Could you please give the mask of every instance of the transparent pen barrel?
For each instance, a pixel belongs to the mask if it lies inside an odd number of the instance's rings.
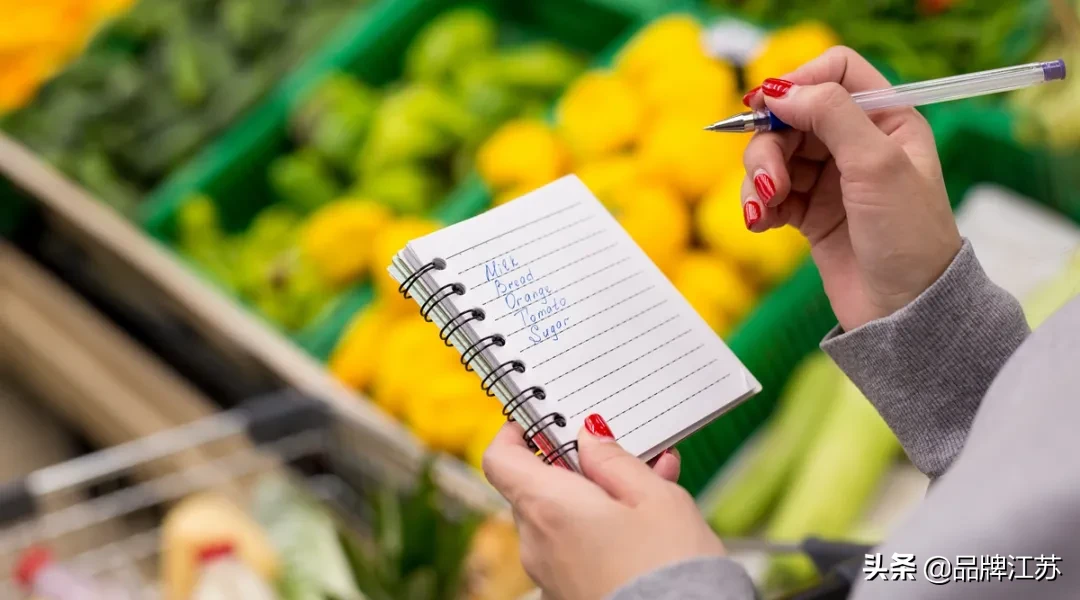
[[[1046,76],[1041,62],[970,74],[907,84],[885,89],[854,94],[853,98],[864,110],[868,111],[905,106],[916,106],[1008,91],[1045,81]]]

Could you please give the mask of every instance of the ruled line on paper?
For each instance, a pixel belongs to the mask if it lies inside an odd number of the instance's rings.
[[[532,244],[545,238],[553,234],[564,230],[589,220],[595,217],[595,215],[590,215],[562,227],[546,233],[525,243],[513,248],[500,252],[497,256],[491,257],[458,272],[459,276],[473,269],[484,265],[497,258],[502,255],[510,253]]]
[[[658,324],[619,344],[600,354],[594,356],[588,360],[561,374],[546,382],[545,385],[549,385],[567,375],[568,375],[610,353],[621,348],[662,326],[674,318],[673,317],[667,321]]]
[[[605,287],[595,291],[591,294],[574,301],[574,305],[584,301],[608,290],[644,272],[642,271],[638,271]],[[553,312],[507,335],[506,338],[521,332],[538,323],[550,317],[560,313],[555,313]],[[516,309],[512,312],[517,312],[521,309]]]
[[[617,242],[616,242],[602,248],[589,254],[583,256],[574,261],[573,261],[546,273],[528,284],[532,285],[546,277],[580,262],[617,246]],[[485,302],[481,305],[485,306],[491,303],[500,300],[503,296],[499,295]]]
[[[661,412],[627,432],[616,438],[621,439],[633,433],[667,413],[678,407],[729,377],[730,373],[723,376],[691,395]]]
[[[580,410],[570,418],[574,418],[590,410],[613,397],[668,367],[689,355],[704,347],[704,343],[694,348],[680,356],[668,362],[651,372],[599,400],[591,405]]]
[[[590,278],[612,267],[628,260],[631,257],[625,257],[617,261],[583,277],[566,284],[560,288],[550,291],[550,294],[561,292],[574,285]],[[494,319],[495,322],[506,317],[514,315],[517,311],[529,306],[538,301],[542,300],[547,296],[544,296],[516,308]]]
[[[656,286],[649,286],[639,292],[605,308],[581,320],[576,322],[572,325],[568,326],[562,330],[564,332],[591,319],[596,316],[605,312],[651,289]],[[541,344],[543,341],[534,343],[531,347]],[[518,352],[522,352],[528,348],[526,348]]]
[[[717,362],[717,359],[713,359],[697,368],[646,397],[616,414],[607,418],[609,422],[623,415],[674,386],[713,364]]]
[[[654,309],[660,306],[666,302],[666,300],[655,304],[628,318],[615,324],[608,328],[582,341],[551,356],[536,364],[533,368],[537,368],[546,363],[601,336]],[[676,314],[661,323],[661,325],[668,323],[680,316]],[[530,346],[528,349],[534,346]]]
[[[448,256],[445,260],[449,260],[464,253],[479,247],[504,236],[537,223],[551,217],[564,212],[580,205],[580,201],[566,207],[533,220],[524,224],[505,231],[500,234],[459,251]]]
[[[664,342],[641,355],[627,362],[613,370],[590,382],[562,396],[557,400],[560,402],[589,387],[605,379],[669,344],[690,333],[693,330],[687,330]],[[699,349],[705,345],[703,344],[694,349]]]
[[[503,277],[513,272],[523,268],[528,268],[540,260],[546,258],[582,242],[593,238],[607,231],[606,229],[601,229],[593,232],[582,237],[567,243],[545,254],[533,258],[526,262],[513,268],[499,274],[499,277]],[[485,279],[471,287],[477,287],[486,283],[490,280]]]

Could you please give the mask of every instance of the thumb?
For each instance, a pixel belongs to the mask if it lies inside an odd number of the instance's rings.
[[[878,154],[888,138],[873,122],[865,111],[856,104],[848,91],[838,83],[830,82],[811,85],[794,85],[782,80],[767,80],[763,86],[767,91],[765,102],[774,115],[795,129],[813,133],[828,149],[840,166],[857,160],[862,157]]]
[[[600,437],[583,428],[578,435],[578,449],[579,463],[585,476],[603,489],[611,496],[617,500],[634,505],[646,495],[649,487],[662,480],[642,460],[626,451],[612,437]]]

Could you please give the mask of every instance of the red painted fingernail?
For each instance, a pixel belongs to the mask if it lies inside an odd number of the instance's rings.
[[[590,414],[585,420],[584,424],[589,433],[599,437],[614,438],[614,436],[604,419],[598,414]]]
[[[747,92],[742,98],[742,102],[745,106],[750,107],[750,101],[754,94],[760,90],[762,86],[757,86]]]
[[[770,201],[775,195],[776,188],[773,181],[767,173],[759,172],[753,179],[754,185],[760,199],[768,206]]]
[[[762,215],[761,205],[755,200],[749,200],[744,205],[744,218],[747,229],[750,229],[755,223],[759,221]]]
[[[793,83],[787,80],[770,78],[765,80],[762,84],[761,87],[764,94],[770,97],[777,98],[783,97],[793,85]]]

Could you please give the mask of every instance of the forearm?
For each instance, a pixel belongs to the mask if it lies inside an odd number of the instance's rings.
[[[744,569],[732,560],[725,558],[711,557],[685,561],[652,572],[642,576],[616,591],[608,600],[754,600],[756,596],[752,581]]]
[[[963,446],[973,418],[989,386],[1001,368],[1030,332],[1018,301],[988,279],[967,240],[945,273],[911,304],[888,317],[844,333],[834,330],[822,343],[822,347],[870,400],[897,436],[913,463],[924,473],[935,478],[945,472]]]

